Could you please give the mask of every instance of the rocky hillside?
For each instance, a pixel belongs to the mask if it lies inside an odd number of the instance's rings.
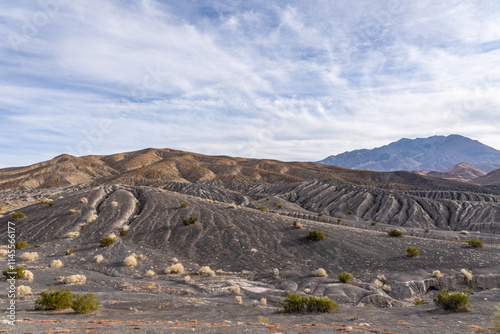
[[[471,183],[477,184],[480,185],[500,185],[500,169],[497,169],[485,175],[471,181]]]
[[[433,171],[429,172],[421,172],[421,174],[433,177],[446,179],[458,181],[463,182],[467,182],[478,178],[486,175],[487,173],[464,162],[462,162],[442,172]]]

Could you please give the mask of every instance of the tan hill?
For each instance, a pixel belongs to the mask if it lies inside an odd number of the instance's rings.
[[[487,174],[471,181],[471,183],[475,183],[474,184],[486,186],[487,185],[500,185],[500,169],[497,169]]]
[[[442,172],[433,171],[429,172],[422,172],[422,174],[433,177],[452,180],[463,182],[467,182],[483,176],[487,174],[487,173],[483,171],[464,162],[462,162]]]

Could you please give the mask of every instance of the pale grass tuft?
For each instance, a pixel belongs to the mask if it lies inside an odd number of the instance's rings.
[[[68,212],[69,215],[72,215],[76,213],[76,210],[74,209],[70,209]]]
[[[378,279],[375,279],[373,283],[374,285],[380,288],[382,288],[384,284],[383,283],[383,282]]]
[[[95,262],[99,264],[100,263],[104,261],[104,259],[103,255],[99,254],[100,255],[96,255],[94,258]]]
[[[112,207],[117,207],[118,205],[119,204],[115,201],[112,201],[111,204]]]
[[[304,293],[309,294],[311,293],[311,289],[309,288],[305,288],[304,291]]]
[[[155,276],[155,272],[152,270],[147,270],[145,274],[143,275],[146,277],[153,277]]]
[[[265,298],[261,298],[260,303],[262,305],[267,305],[267,299]]]
[[[215,272],[208,266],[203,266],[205,267],[201,267],[198,271],[198,275],[210,276],[213,277],[215,276]]]
[[[167,274],[183,274],[184,272],[184,268],[182,264],[180,263],[175,263],[177,264],[172,264],[169,268],[165,269],[164,273]]]
[[[52,260],[50,264],[50,268],[58,268],[63,266],[63,264],[61,260],[55,259],[57,260]]]
[[[6,249],[2,249],[4,248],[0,249],[0,256],[4,256],[8,254],[8,250]]]
[[[96,219],[97,221],[98,215],[96,214],[92,214],[89,218],[88,216],[87,223],[91,223],[95,221]]]
[[[39,254],[36,252],[24,252],[20,257],[21,260],[25,262],[29,262],[37,260],[39,258]]]
[[[173,259],[172,257],[172,262],[176,263],[179,262],[178,258],[174,257]]]
[[[108,235],[108,238],[110,238],[114,240],[118,237],[113,233],[112,233]]]
[[[84,197],[80,199],[80,202],[87,204],[88,203],[88,199]]]
[[[82,275],[70,275],[72,276],[63,277],[62,280],[63,283],[71,285],[73,284],[82,285],[80,284],[85,284],[86,280],[86,277]]]
[[[392,290],[391,286],[387,284],[384,284],[382,288],[385,292],[390,293]]]
[[[317,277],[326,277],[328,276],[325,269],[321,268],[317,269],[317,270],[313,272],[313,275]]]
[[[126,257],[123,262],[125,266],[130,267],[135,267],[137,264],[137,260],[135,256],[131,255],[131,256]]]
[[[465,230],[462,230],[460,233],[460,234],[469,235],[469,232]]]
[[[27,270],[25,270],[24,273],[23,277],[21,279],[22,281],[26,281],[31,282],[34,280],[34,275],[31,271]]]
[[[470,283],[472,281],[472,277],[473,277],[472,273],[468,271],[465,269],[461,269],[461,272],[465,277],[467,281],[467,283]]]
[[[16,297],[22,297],[30,295],[33,295],[31,288],[28,286],[27,286],[22,285],[15,288],[15,293]]]
[[[48,203],[52,202],[52,200],[48,198],[44,197],[45,198],[41,198],[40,201],[42,203]]]
[[[80,232],[75,231],[73,232],[68,232],[66,235],[67,238],[75,238],[79,236],[80,234]]]
[[[231,293],[235,294],[239,294],[241,292],[241,288],[237,285],[234,285],[230,287],[229,290]]]
[[[235,302],[237,305],[241,305],[243,304],[242,297],[240,296],[236,296],[235,298]]]
[[[439,270],[436,270],[432,272],[432,276],[436,278],[442,278],[444,277],[444,273],[443,275]]]
[[[123,231],[128,231],[130,228],[130,226],[128,225],[124,225],[122,228]]]
[[[264,325],[268,323],[269,323],[269,321],[267,317],[263,316],[258,316],[257,319],[257,323],[260,325]]]

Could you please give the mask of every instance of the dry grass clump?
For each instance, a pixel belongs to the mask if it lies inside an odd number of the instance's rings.
[[[231,293],[235,294],[239,294],[241,292],[241,288],[237,285],[234,285],[230,287],[229,290]]]
[[[85,284],[86,280],[86,277],[82,275],[69,275],[71,276],[64,277],[62,278],[62,282],[66,284],[72,285],[73,284],[79,284],[77,285]]]
[[[96,255],[94,258],[95,262],[99,264],[100,263],[104,261],[104,259],[103,255],[99,254],[100,255]]]
[[[439,270],[436,270],[432,272],[432,276],[436,278],[442,278],[444,277],[444,273],[443,275]]]
[[[135,267],[137,264],[137,260],[135,256],[133,255],[129,255],[131,256],[126,257],[123,262],[125,266],[130,267]]]
[[[50,268],[58,268],[63,266],[63,264],[61,260],[55,259],[57,260],[52,260],[50,264]]]
[[[174,263],[176,264],[172,264],[169,268],[165,269],[164,273],[167,274],[183,274],[184,272],[184,268],[182,264],[180,263]]]
[[[173,259],[172,257],[172,262],[176,263],[179,262],[178,258],[174,257]]]
[[[80,199],[80,202],[86,204],[88,203],[88,199],[84,197]]]
[[[118,237],[113,233],[110,234],[106,237],[114,240]]]
[[[119,204],[115,201],[112,201],[111,204],[112,207],[117,207],[118,205]]]
[[[198,273],[198,275],[214,277],[215,276],[215,272],[208,266],[204,266],[199,269],[197,273]]]
[[[313,274],[314,276],[319,277],[326,277],[328,276],[325,269],[321,268],[318,269],[313,272]]]
[[[75,231],[73,232],[69,232],[65,235],[67,239],[68,238],[75,238],[79,236],[80,234],[80,232]]]
[[[34,279],[34,275],[31,271],[27,270],[24,270],[24,274],[21,279],[24,281],[32,282]]]
[[[40,201],[42,203],[48,203],[52,202],[52,200],[48,198],[44,197],[45,198],[41,198]]]
[[[122,228],[123,231],[129,231],[130,227],[129,225],[124,225]]]
[[[8,250],[3,248],[1,248],[0,251],[0,256],[4,256],[8,254]]]
[[[375,279],[373,283],[374,285],[380,288],[382,288],[384,284],[383,283],[383,282],[378,279]]]
[[[97,214],[93,214],[87,218],[87,223],[91,223],[95,221],[98,217],[98,215]]]
[[[297,229],[301,229],[303,228],[303,224],[299,222],[296,220],[294,220],[293,223],[292,227]]]
[[[469,232],[465,230],[462,230],[460,233],[460,234],[469,235]]]
[[[36,252],[24,252],[20,257],[21,260],[25,262],[29,262],[37,260],[39,258],[39,254]]]
[[[260,303],[262,305],[267,305],[267,299],[265,298],[261,298]]]
[[[382,291],[383,289],[386,293],[390,293],[392,290],[391,286],[387,284],[384,284],[382,288]]]
[[[31,288],[28,286],[27,286],[22,285],[15,288],[15,293],[16,297],[23,297],[29,295],[33,295]]]
[[[242,297],[240,296],[236,296],[235,298],[235,302],[237,305],[241,305],[243,304],[242,299]]]
[[[153,277],[155,276],[155,272],[152,270],[147,270],[145,274],[144,273],[144,277]]]
[[[69,215],[72,215],[76,213],[76,210],[74,209],[70,209],[68,212]]]
[[[465,269],[461,269],[461,272],[465,277],[467,281],[467,283],[470,283],[472,281],[472,277],[473,277],[472,273],[468,271]]]

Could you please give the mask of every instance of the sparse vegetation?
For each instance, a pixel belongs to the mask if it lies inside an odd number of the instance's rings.
[[[165,274],[183,274],[184,272],[184,268],[182,264],[180,263],[176,263],[174,264],[173,264],[165,270]]]
[[[430,228],[426,228],[424,229],[425,233],[428,233],[430,230]]]
[[[282,208],[284,206],[282,204],[278,204],[277,206],[278,208]]]
[[[144,275],[144,277],[154,277],[156,275],[154,271],[152,270],[147,270]]]
[[[135,267],[137,264],[137,260],[135,256],[133,255],[127,256],[124,260],[123,264],[128,267]]]
[[[419,252],[416,248],[408,246],[407,249],[407,256],[409,257],[413,257],[411,258],[417,257],[419,256]]]
[[[371,223],[372,226],[376,226],[378,223],[379,222],[373,221]]]
[[[22,254],[21,253],[20,260],[26,262],[31,262],[36,260],[39,258],[39,254],[36,252],[26,252]]]
[[[471,239],[466,242],[472,247],[475,248],[482,248],[483,246],[483,241],[481,240],[475,239]]]
[[[55,203],[54,202],[50,202],[48,203],[49,207],[54,207],[55,205]]]
[[[165,190],[169,190],[170,189],[169,186],[164,186],[163,189]]]
[[[34,278],[34,274],[30,271],[28,270],[24,270],[24,275],[22,276],[22,280],[25,281],[27,281],[32,282]]]
[[[319,212],[318,215],[318,216],[322,216],[325,214],[323,212]]]
[[[422,298],[418,298],[414,300],[414,305],[423,305],[425,304],[425,300]]]
[[[61,260],[55,259],[53,260],[52,260],[49,266],[51,267],[49,268],[58,268],[63,266],[63,264]]]
[[[69,288],[63,289],[56,291],[53,285],[49,291],[42,291],[41,296],[35,300],[35,310],[39,310],[43,311],[48,310],[60,310],[65,309],[71,307],[73,301],[73,297],[71,292]]]
[[[444,277],[444,273],[443,275],[439,270],[435,270],[434,272],[433,270],[432,276],[436,278],[442,278]]]
[[[121,235],[119,236],[125,236],[126,235],[128,231],[123,229],[124,230],[120,230],[119,234]]]
[[[318,230],[313,230],[307,233],[309,234],[306,235],[306,239],[313,241],[321,241],[326,240],[326,238],[323,232]]]
[[[71,307],[76,313],[81,314],[89,314],[97,310],[100,305],[97,299],[90,289],[85,296],[79,293],[78,295],[74,295]]]
[[[112,245],[115,241],[115,239],[108,237],[101,239],[100,242],[99,246],[102,247],[107,247]]]
[[[461,273],[463,274],[466,279],[467,283],[470,283],[471,282],[473,277],[472,273],[465,269],[461,269]]]
[[[397,229],[390,229],[388,232],[389,235],[393,237],[402,237],[404,233],[401,231]]]
[[[469,232],[465,230],[462,230],[460,233],[460,234],[469,235]]]
[[[234,285],[230,287],[229,290],[231,293],[235,294],[239,294],[241,292],[241,288],[239,286],[235,285]]]
[[[297,229],[301,229],[303,228],[303,224],[301,223],[296,220],[293,221],[293,225],[292,227]]]
[[[85,284],[86,280],[86,277],[82,275],[69,275],[71,276],[64,277],[62,278],[62,282],[66,284],[72,285],[73,284],[79,284],[77,285]]]
[[[186,202],[182,202],[180,206],[181,208],[185,208],[189,206],[190,205]]]
[[[242,297],[240,296],[235,296],[235,302],[237,305],[241,305],[243,304]]]
[[[350,283],[353,277],[352,276],[352,275],[347,272],[343,272],[343,273],[338,274],[338,278],[340,282],[347,284],[351,284]]]
[[[71,249],[67,249],[65,252],[65,254],[66,256],[74,254],[74,253],[73,249],[69,248]]]
[[[115,201],[112,201],[111,204],[112,207],[117,207],[118,205],[119,204]]]
[[[28,242],[26,241],[24,241],[20,240],[15,243],[15,249],[18,250],[26,248],[28,246]]]
[[[28,286],[27,286],[22,285],[15,288],[15,294],[17,298],[22,297],[29,295],[33,295],[31,288]]]
[[[267,324],[269,321],[267,317],[263,316],[258,316],[257,319],[257,324],[262,325]]]
[[[326,277],[328,276],[326,270],[322,268],[318,268],[320,269],[315,270],[313,273],[314,276],[319,277]]]
[[[80,199],[80,202],[86,204],[88,203],[88,199],[84,197]]]
[[[267,299],[265,298],[261,298],[260,303],[262,305],[267,305]]]
[[[340,223],[339,224],[343,222],[343,219],[342,218],[338,218],[336,221],[338,222],[336,223]]]
[[[70,209],[68,212],[69,215],[72,215],[76,213],[76,210],[74,209]]]
[[[95,262],[99,264],[100,263],[104,261],[104,259],[103,255],[99,254],[94,257]]]
[[[193,225],[194,224],[198,221],[198,217],[194,216],[190,216],[189,218],[184,218],[182,222],[185,226]]]
[[[278,311],[285,313],[319,313],[334,312],[338,312],[338,305],[333,301],[327,298],[317,297],[312,296],[308,297],[303,297],[297,294],[293,293],[289,293],[287,297],[283,303],[283,309]]]
[[[16,266],[11,269],[10,267],[5,268],[2,272],[3,275],[8,278],[12,277],[19,278],[17,279],[24,277],[25,273],[24,267],[22,266]]]
[[[346,212],[350,215],[352,214],[352,211],[350,211]]]
[[[39,248],[41,246],[37,244],[34,245],[35,248]]]
[[[12,219],[15,220],[21,219],[25,217],[25,214],[21,212],[17,212],[19,213],[15,213],[11,214]]]
[[[433,300],[436,305],[442,309],[451,311],[456,312],[465,312],[470,310],[469,300],[472,290],[468,289],[463,290],[449,293],[447,290],[442,290],[442,292],[437,295]]]
[[[198,271],[198,275],[209,276],[213,277],[214,275],[215,277],[215,272],[208,266],[203,266],[205,267],[201,267]]]
[[[87,223],[91,223],[95,221],[96,219],[97,221],[98,216],[97,214],[93,214],[87,218]]]
[[[258,208],[258,209],[263,212],[267,211],[267,207],[262,205],[260,205],[256,207]]]
[[[68,232],[66,235],[67,238],[75,238],[79,236],[80,234],[80,233],[76,231],[74,232]]]

